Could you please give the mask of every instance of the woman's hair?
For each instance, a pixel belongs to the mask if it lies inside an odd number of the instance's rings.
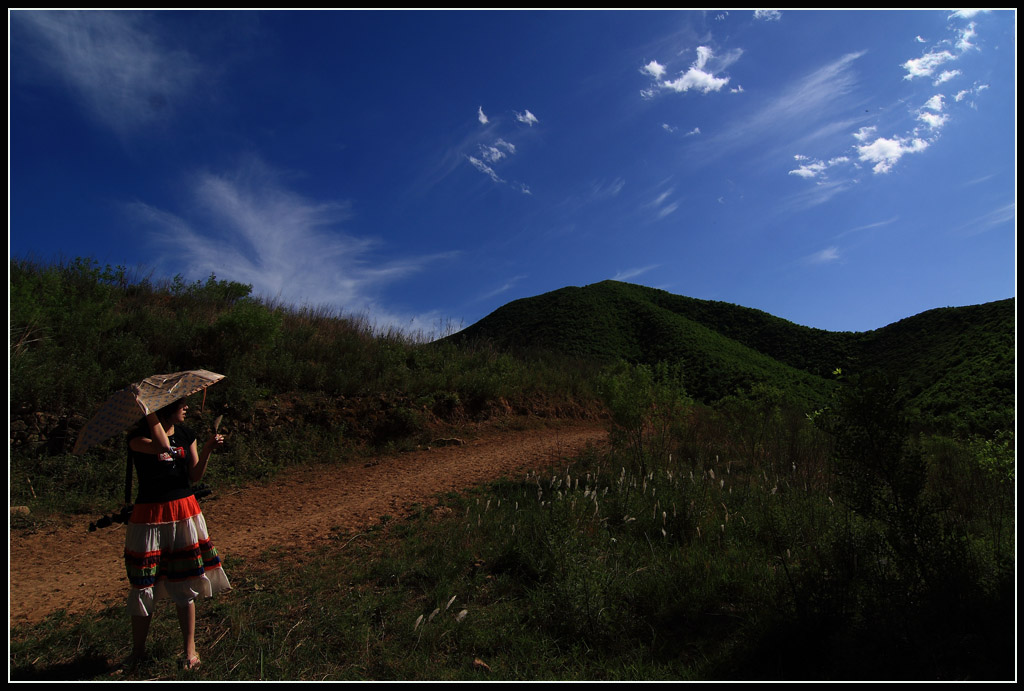
[[[183,398],[178,399],[167,405],[157,410],[156,414],[161,423],[167,422],[172,415],[181,407],[188,402]],[[147,420],[144,416],[129,433],[129,440],[136,437],[141,436],[149,437],[151,431]]]
[[[183,398],[182,399],[178,399],[156,411],[157,416],[161,422],[165,422],[170,419],[171,416],[188,402]]]

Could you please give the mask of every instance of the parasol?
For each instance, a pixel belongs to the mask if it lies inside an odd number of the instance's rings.
[[[190,370],[169,374],[159,374],[148,377],[119,391],[109,398],[80,431],[72,453],[78,455],[138,422],[144,416],[136,401],[136,395],[151,411],[155,411],[172,402],[197,392],[223,379],[224,375],[204,370]]]

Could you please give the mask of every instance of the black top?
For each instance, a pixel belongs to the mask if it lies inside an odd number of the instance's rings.
[[[151,503],[169,501],[186,497],[193,494],[188,474],[188,449],[196,439],[195,435],[183,425],[176,425],[174,434],[168,436],[172,449],[170,453],[150,454],[134,451],[129,446],[128,453],[133,463],[139,479],[139,490],[135,503]]]

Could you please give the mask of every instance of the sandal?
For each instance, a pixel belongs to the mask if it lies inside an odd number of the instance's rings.
[[[201,661],[200,657],[197,654],[195,657],[185,660],[182,664],[182,668],[186,671],[192,671],[196,670],[200,667]]]

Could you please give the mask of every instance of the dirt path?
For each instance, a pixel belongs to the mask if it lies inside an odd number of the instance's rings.
[[[564,427],[490,434],[464,444],[408,453],[340,467],[323,466],[313,470],[298,469],[285,472],[270,486],[248,488],[201,501],[211,536],[224,555],[229,577],[232,556],[253,557],[272,545],[306,551],[339,532],[357,532],[380,521],[381,516],[403,517],[414,504],[431,505],[437,494],[466,488],[486,481],[544,467],[577,453],[590,444],[603,444],[607,435],[601,423],[587,422]],[[35,623],[62,607],[70,613],[95,611],[123,602],[128,586],[122,559],[124,526],[116,525],[90,533],[84,518],[76,523],[23,535],[11,533],[9,558],[10,624]]]

